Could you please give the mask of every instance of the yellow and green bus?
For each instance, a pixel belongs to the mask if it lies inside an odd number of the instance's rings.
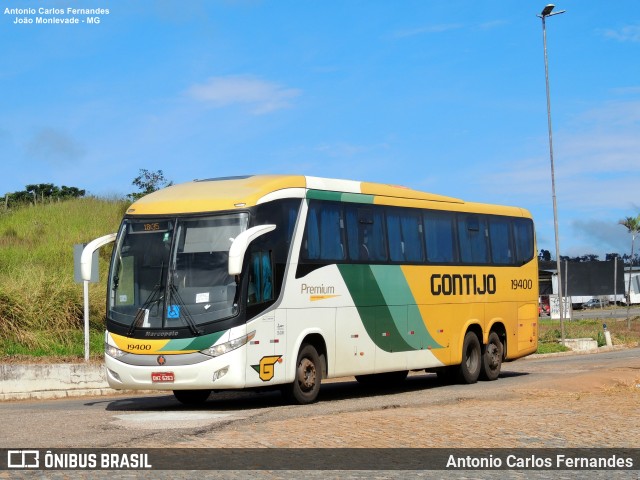
[[[503,363],[537,351],[538,291],[535,237],[532,216],[522,208],[474,203],[397,186],[308,176],[255,175],[199,180],[166,188],[139,199],[127,210],[117,236],[109,274],[105,363],[109,385],[117,389],[171,390],[181,403],[203,403],[213,390],[279,387],[290,401],[302,404],[317,401],[321,379],[350,376],[365,384],[399,383],[411,371],[434,372],[444,380],[474,383],[479,379],[496,380]]]

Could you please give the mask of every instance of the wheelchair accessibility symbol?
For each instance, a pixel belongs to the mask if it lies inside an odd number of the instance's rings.
[[[176,319],[180,318],[180,306],[178,305],[169,305],[167,309],[167,318],[170,319]]]

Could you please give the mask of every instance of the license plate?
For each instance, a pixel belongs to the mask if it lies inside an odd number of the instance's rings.
[[[151,375],[151,379],[153,383],[170,383],[174,382],[175,378],[174,372],[153,372]]]

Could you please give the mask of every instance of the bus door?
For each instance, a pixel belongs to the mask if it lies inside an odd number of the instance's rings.
[[[276,309],[267,311],[256,318],[249,329],[255,329],[256,334],[250,343],[247,355],[247,364],[246,381],[248,386],[256,386],[271,383],[276,383],[284,378],[285,372],[283,357],[286,346],[286,310]],[[248,291],[248,307],[255,307],[263,304],[266,306],[274,300],[273,281],[273,272],[270,251],[254,251],[250,256]]]

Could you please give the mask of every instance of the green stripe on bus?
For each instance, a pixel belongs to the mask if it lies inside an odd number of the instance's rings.
[[[339,192],[328,191],[318,190],[308,190],[306,196],[307,199],[323,200],[330,201],[341,201],[341,193]]]
[[[406,342],[394,319],[381,290],[369,265],[338,265],[339,270],[352,297],[366,331],[378,348],[388,352],[399,352],[416,350],[413,346]]]
[[[225,330],[200,337],[183,339],[172,339],[159,351],[183,351],[194,350],[192,351],[203,350],[208,348],[217,342],[227,330]]]
[[[390,308],[397,326],[405,341],[415,349],[434,348],[442,348],[429,333],[401,267],[397,266],[372,265],[371,269],[387,305],[398,306]]]
[[[202,350],[206,349],[210,347],[218,341],[228,330],[217,332],[207,335],[200,337],[194,338],[192,342],[188,347],[189,350]]]
[[[372,204],[374,203],[374,196],[367,194],[347,193],[319,190],[308,190],[306,196],[308,199],[332,201],[357,203]]]
[[[355,203],[374,204],[374,195],[365,194],[343,193],[340,201],[347,202]]]

